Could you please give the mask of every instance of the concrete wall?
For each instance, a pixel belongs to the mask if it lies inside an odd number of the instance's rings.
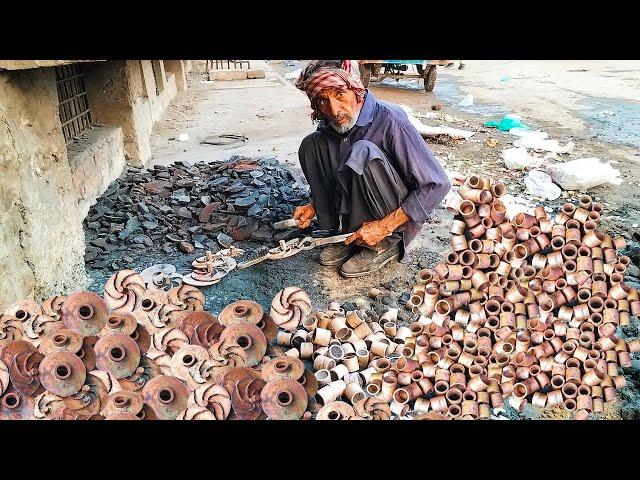
[[[60,124],[54,71],[51,67],[11,72],[0,72],[0,302],[7,304],[31,296],[40,300],[58,292],[68,292],[85,288],[88,280],[84,270],[84,236],[77,199]]]
[[[57,66],[75,63],[92,62],[102,60],[0,60],[0,70],[4,69],[9,70],[15,70],[36,68]]]
[[[80,218],[84,219],[88,213],[90,206],[94,204],[99,196],[107,189],[110,183],[117,179],[126,165],[124,150],[122,127],[94,127],[84,135],[82,139],[74,142],[68,147],[68,155],[72,176],[72,182],[77,194]]]

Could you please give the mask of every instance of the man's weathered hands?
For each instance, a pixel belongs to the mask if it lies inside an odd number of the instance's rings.
[[[311,223],[312,219],[315,215],[315,210],[312,204],[301,206],[296,207],[293,216],[294,219],[300,220],[301,224],[297,228],[303,229],[309,227]]]
[[[390,235],[399,227],[407,223],[410,219],[401,208],[399,208],[380,220],[368,222],[364,222],[360,228],[343,242],[347,245],[353,242],[370,246],[374,246],[386,237]]]

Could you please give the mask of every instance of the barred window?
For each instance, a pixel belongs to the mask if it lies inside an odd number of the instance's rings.
[[[59,103],[59,114],[65,141],[67,145],[91,127],[91,116],[87,94],[83,74],[79,66],[74,64],[55,67],[57,88]]]

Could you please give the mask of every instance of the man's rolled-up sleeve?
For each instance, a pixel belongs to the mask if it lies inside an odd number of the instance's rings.
[[[431,213],[439,204],[451,188],[451,184],[444,170],[433,154],[420,134],[407,120],[406,123],[399,121],[394,122],[388,132],[392,153],[396,160],[405,180],[412,189],[401,205],[402,209],[414,222],[421,223],[425,222]]]

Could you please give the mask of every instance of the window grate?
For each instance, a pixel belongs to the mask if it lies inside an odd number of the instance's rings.
[[[91,127],[91,115],[84,81],[84,77],[78,65],[73,64],[55,67],[56,75],[56,81],[59,103],[59,114],[62,126],[63,135],[66,143],[70,143]]]

